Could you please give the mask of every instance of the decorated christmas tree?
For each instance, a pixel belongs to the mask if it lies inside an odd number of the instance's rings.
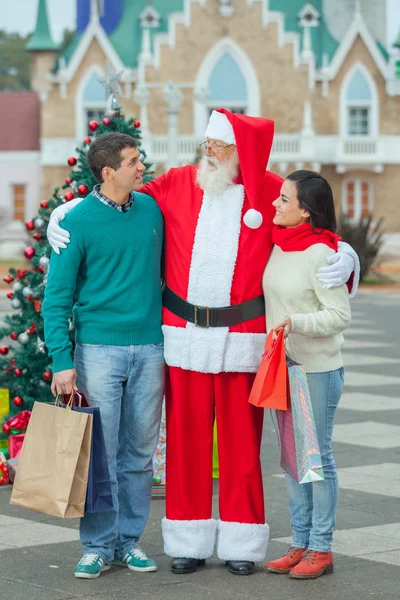
[[[50,359],[44,342],[43,323],[41,308],[45,290],[51,250],[46,237],[46,231],[52,211],[57,207],[78,197],[85,197],[97,183],[88,166],[86,155],[88,149],[94,138],[105,133],[118,132],[130,135],[137,140],[146,169],[144,181],[151,179],[150,165],[146,161],[146,155],[141,146],[140,122],[133,119],[126,120],[115,95],[119,90],[118,82],[120,75],[108,75],[104,79],[108,101],[107,113],[101,122],[91,121],[88,126],[90,133],[76,150],[76,155],[68,158],[68,164],[72,169],[69,175],[61,186],[55,189],[52,197],[41,202],[37,215],[25,224],[32,237],[32,245],[26,248],[24,253],[28,263],[25,269],[9,269],[9,273],[4,279],[10,286],[8,296],[12,313],[4,318],[5,327],[0,327],[0,412],[0,450],[8,450],[8,437],[25,431],[34,401],[49,402],[53,399],[50,388],[52,376]],[[72,341],[74,337],[73,325],[71,320],[70,331]]]

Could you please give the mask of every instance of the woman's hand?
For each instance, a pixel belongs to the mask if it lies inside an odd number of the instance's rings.
[[[286,330],[285,331],[284,336],[286,338],[289,333],[291,332],[292,328],[292,322],[290,317],[286,316],[281,322],[277,324],[273,330],[273,340],[276,340],[278,336],[279,331],[282,329]]]

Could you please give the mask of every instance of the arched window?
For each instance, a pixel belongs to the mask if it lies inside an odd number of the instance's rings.
[[[222,107],[226,108],[232,112],[246,114],[248,107],[248,102],[247,87],[245,79],[237,63],[229,53],[225,52],[216,64],[209,78],[209,83],[210,99],[208,105],[210,112],[216,108]]]
[[[92,71],[84,86],[82,100],[82,106],[84,113],[84,130],[81,134],[86,135],[91,133],[88,129],[88,123],[93,120],[100,121],[104,116],[106,106],[104,86],[99,81],[100,72]]]
[[[351,180],[345,180],[344,185],[342,203],[342,210],[347,217],[352,220],[357,221],[362,217],[368,217],[372,215],[373,211],[373,186],[370,181],[362,179],[353,179]]]
[[[195,90],[193,95],[194,107],[194,131],[200,138],[204,134],[211,110],[222,107],[235,112],[245,113],[252,116],[261,116],[261,93],[257,73],[250,59],[241,47],[232,39],[224,37],[211,48],[204,58],[197,73],[195,81]]]
[[[372,78],[364,66],[358,64],[354,66],[344,79],[341,96],[342,109],[341,114],[342,133],[346,136],[373,136],[378,134],[378,99],[375,85]]]

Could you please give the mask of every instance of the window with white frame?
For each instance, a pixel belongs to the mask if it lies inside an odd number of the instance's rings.
[[[365,136],[372,135],[373,101],[373,95],[370,84],[365,74],[360,68],[356,68],[347,86],[346,93],[347,130],[346,132],[348,136]]]
[[[344,214],[351,220],[357,221],[362,217],[368,217],[372,215],[373,209],[373,186],[370,181],[362,179],[349,179],[344,182],[343,196],[342,201],[342,209]]]
[[[247,85],[243,75],[237,63],[229,52],[225,52],[221,57],[215,66],[210,76],[209,81],[210,98],[208,104],[208,109],[210,113],[217,108],[223,107],[234,113],[246,114],[248,109]]]
[[[88,129],[88,125],[91,120],[100,121],[104,116],[106,107],[106,103],[104,87],[99,81],[99,73],[93,72],[86,84],[83,95],[83,105],[85,129],[84,134],[92,134]]]

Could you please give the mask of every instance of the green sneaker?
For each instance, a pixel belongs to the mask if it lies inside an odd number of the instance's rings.
[[[154,560],[148,558],[144,551],[138,546],[128,552],[119,560],[112,561],[114,565],[115,564],[128,567],[130,570],[140,572],[152,572],[157,571],[157,565]]]
[[[74,573],[76,578],[96,578],[100,576],[101,572],[110,569],[110,565],[106,563],[104,559],[101,555],[94,553],[89,553],[84,555],[74,569]]]

